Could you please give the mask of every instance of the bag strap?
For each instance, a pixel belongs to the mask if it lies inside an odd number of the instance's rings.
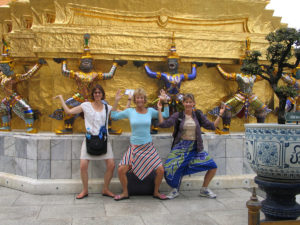
[[[105,107],[106,114],[105,121],[105,128],[106,130],[107,122],[108,108],[107,104],[105,104],[103,103]],[[99,129],[99,135],[101,131],[101,126]]]
[[[105,128],[106,130],[107,122],[108,108],[107,104],[106,103],[105,105],[104,103],[106,112],[105,124]],[[100,129],[101,129],[101,128],[100,127]],[[100,130],[99,131],[100,133]]]

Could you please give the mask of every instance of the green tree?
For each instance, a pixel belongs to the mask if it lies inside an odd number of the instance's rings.
[[[285,124],[285,109],[286,101],[288,97],[295,97],[297,94],[296,90],[291,87],[282,86],[278,86],[278,83],[282,76],[285,68],[292,69],[296,68],[300,61],[300,32],[293,28],[281,28],[273,32],[269,33],[266,37],[266,39],[269,43],[269,47],[267,49],[266,57],[268,62],[265,64],[259,62],[259,58],[262,54],[258,51],[254,51],[250,52],[243,62],[242,66],[241,71],[246,74],[252,74],[261,76],[264,79],[268,81],[275,93],[279,100],[278,119],[279,124]],[[294,61],[292,59],[292,57],[296,57]],[[293,61],[293,63],[289,62]]]

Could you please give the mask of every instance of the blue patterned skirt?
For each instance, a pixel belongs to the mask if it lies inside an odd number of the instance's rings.
[[[181,140],[180,142],[175,145],[169,154],[164,165],[165,175],[165,179],[168,184],[173,188],[179,188],[181,182],[182,176],[192,174],[199,172],[217,168],[217,166],[213,159],[210,157],[206,151],[197,152],[197,146],[196,141],[185,140]]]

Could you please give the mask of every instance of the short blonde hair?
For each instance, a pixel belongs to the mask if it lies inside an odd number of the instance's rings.
[[[136,96],[140,96],[140,95],[144,97],[144,102],[146,103],[147,102],[147,98],[146,91],[144,89],[140,88],[139,88],[135,90],[133,96],[133,102],[136,103]]]

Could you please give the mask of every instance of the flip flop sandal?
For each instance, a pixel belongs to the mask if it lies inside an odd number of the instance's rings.
[[[116,195],[114,198],[115,201],[119,201],[129,199],[129,196],[120,197],[122,196],[120,195]]]
[[[102,196],[107,197],[114,198],[116,196],[113,196],[106,194],[103,193]]]
[[[169,200],[169,198],[164,194],[160,194],[160,196],[153,196],[153,198],[161,200]]]
[[[80,199],[78,200],[88,197],[88,194],[86,194],[81,197],[76,196],[76,199]]]

